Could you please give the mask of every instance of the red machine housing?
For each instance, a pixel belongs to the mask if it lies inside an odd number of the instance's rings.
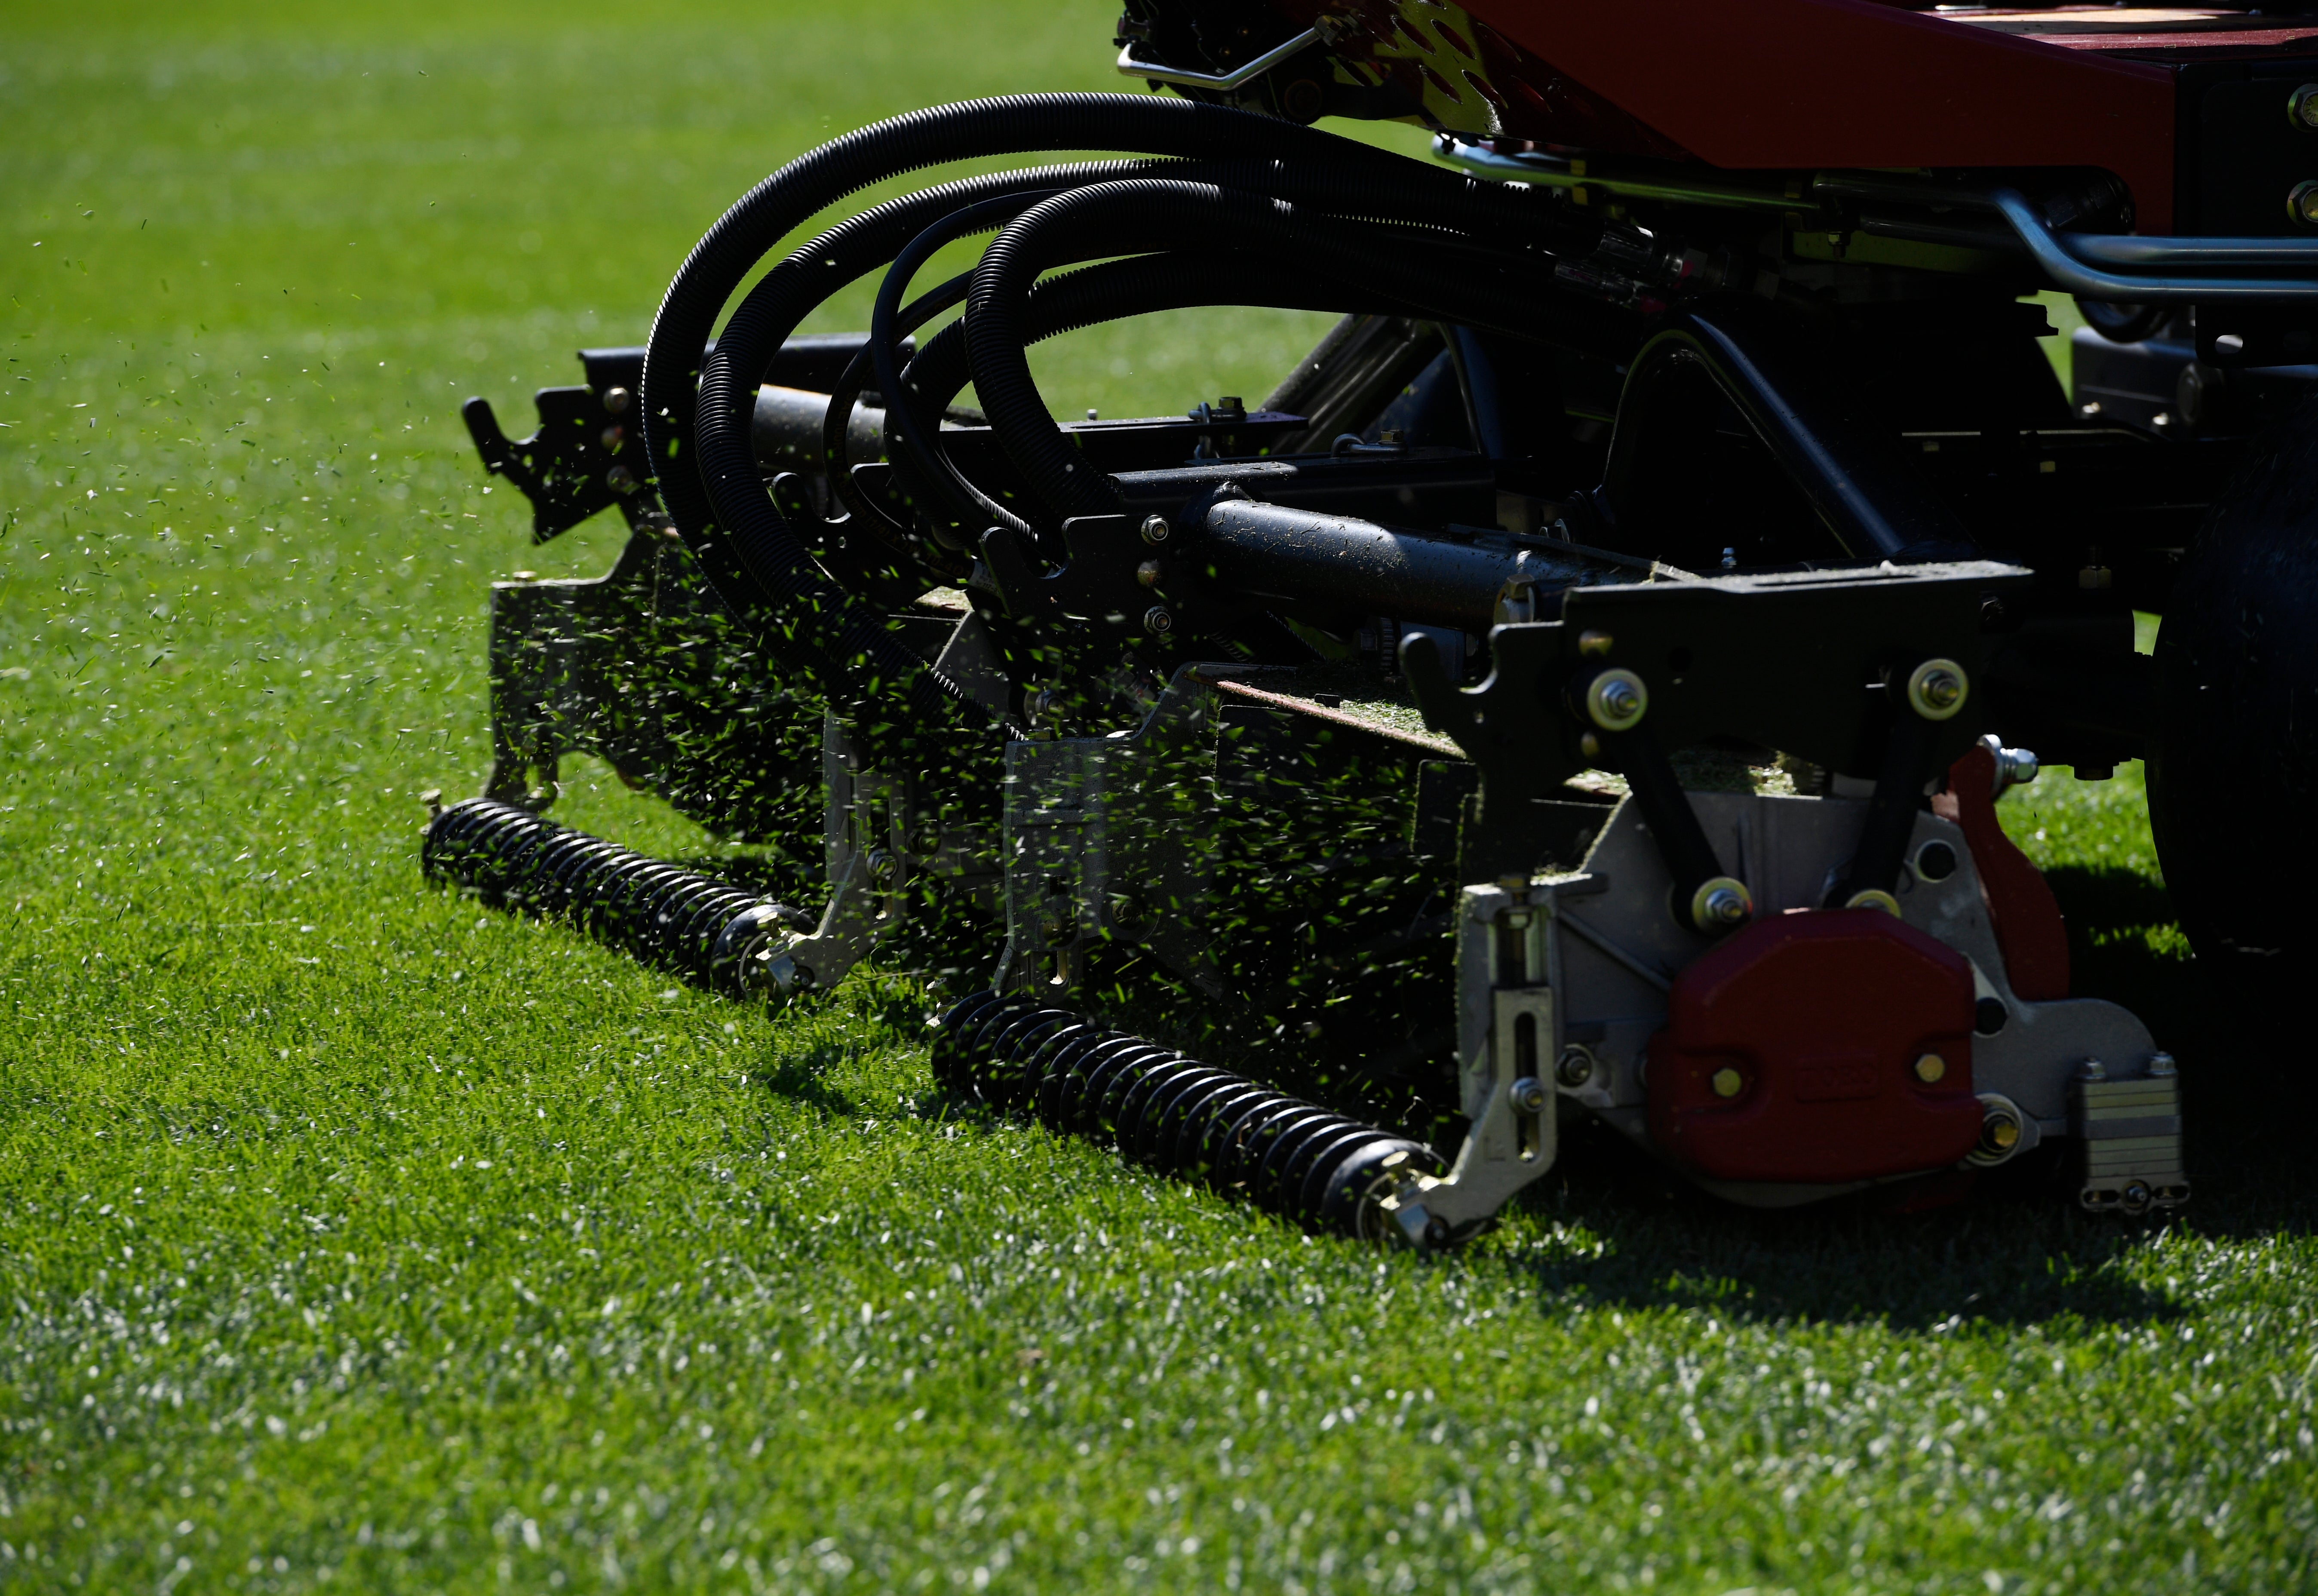
[[[1940,1169],[1958,1162],[1975,1146],[1983,1119],[1972,1079],[1974,982],[1963,955],[1877,910],[1792,912],[1754,924],[1685,968],[1672,986],[1668,1025],[1650,1043],[1647,1083],[1651,1140],[1690,1171],[1730,1181],[1838,1184]]]
[[[2237,81],[2293,68],[2289,58],[2318,52],[2318,24],[2247,11],[2130,11],[2081,5],[2022,12],[1915,9],[1873,0],[1633,0],[1609,6],[1573,0],[1469,0],[1465,12],[1389,0],[1280,0],[1280,11],[1299,22],[1328,25],[1335,56],[1414,94],[1445,124],[1469,133],[1573,151],[1694,160],[1724,170],[2105,168],[2128,187],[2138,232],[2287,231],[2284,211],[2267,197],[2243,215],[2222,193],[2241,186],[2248,162],[2264,168],[2263,196],[2304,152],[2274,103],[2289,85],[2250,90],[2259,113],[2239,105]]]

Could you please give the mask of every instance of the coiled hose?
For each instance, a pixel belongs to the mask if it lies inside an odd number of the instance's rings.
[[[493,906],[549,917],[570,917],[593,937],[735,997],[748,991],[749,956],[768,938],[808,918],[795,910],[707,875],[651,858],[508,804],[477,797],[448,806],[432,818],[423,835],[420,868],[429,878],[476,891]]]
[[[1009,1113],[1029,1113],[1054,1130],[1092,1137],[1146,1163],[1237,1195],[1312,1229],[1374,1239],[1374,1220],[1368,1200],[1384,1183],[1406,1173],[1439,1173],[1442,1162],[1426,1145],[1276,1091],[1238,1074],[1199,1063],[1172,1049],[1015,995],[983,992],[959,1001],[940,1019],[931,1054],[935,1076],[944,1086]]]

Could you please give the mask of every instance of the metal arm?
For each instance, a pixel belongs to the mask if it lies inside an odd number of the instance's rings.
[[[1131,43],[1122,49],[1116,63],[1119,74],[1176,86],[1218,90],[1233,90],[1260,76],[1320,40],[1319,30],[1313,27],[1227,72],[1214,74],[1176,68],[1138,58]]]

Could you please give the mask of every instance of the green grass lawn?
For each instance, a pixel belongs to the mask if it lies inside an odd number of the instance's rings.
[[[485,489],[454,411],[474,391],[521,421],[531,387],[577,380],[576,345],[638,340],[680,256],[734,194],[807,145],[888,112],[1007,88],[1108,86],[1109,8],[891,0],[833,6],[21,4],[0,4],[0,1588],[32,1591],[1141,1588],[1318,1591],[2284,1592],[2318,1588],[2318,1260],[2305,1133],[2249,1080],[2267,1063],[2203,992],[2159,884],[2134,768],[2099,786],[2054,773],[2006,808],[2071,909],[2083,987],[2139,1006],[2184,1060],[2198,1199],[2170,1225],[2091,1223],[2047,1193],[1904,1218],[1855,1206],[1765,1217],[1681,1196],[1599,1141],[1460,1256],[1420,1260],[1311,1238],[1038,1129],[939,1112],[915,992],[866,973],[810,1012],[737,1009],[547,927],[488,914],[418,878],[418,789],[473,790],[485,763],[484,583],[512,568],[593,573],[615,548],[602,525],[533,551],[521,504]],[[1042,356],[1056,405],[1148,413],[1222,391],[1255,394],[1314,336],[1315,318],[1246,312],[1067,341]],[[583,767],[566,818],[649,850],[714,856],[718,845]]]

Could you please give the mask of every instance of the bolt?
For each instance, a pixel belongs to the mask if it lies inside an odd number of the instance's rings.
[[[1918,1057],[1913,1065],[1913,1073],[1918,1080],[1926,1084],[1934,1084],[1944,1079],[1948,1068],[1945,1058],[1937,1053],[1927,1053]]]
[[[2160,1079],[2177,1077],[2178,1066],[2174,1057],[2168,1053],[2159,1052],[2152,1054],[2146,1064],[2146,1073],[2149,1077]]]
[[[2017,1107],[2006,1098],[1992,1096],[1982,1098],[1984,1113],[1982,1126],[1972,1153],[1968,1156],[1968,1161],[1984,1166],[2003,1162],[2018,1148],[2025,1131]]]
[[[1172,527],[1164,516],[1152,514],[1144,520],[1140,527],[1140,535],[1146,543],[1155,547],[1165,544],[1172,535]]]
[[[2103,1062],[2096,1058],[2088,1058],[2081,1062],[2075,1073],[2078,1080],[2088,1081],[2101,1081],[2107,1080],[2107,1073]]]
[[[2152,1188],[2144,1182],[2135,1179],[2125,1186],[2122,1194],[2122,1206],[2127,1213],[2137,1214],[2143,1212],[2150,1206],[2154,1196]]]
[[[1378,438],[1379,444],[1388,447],[1403,447],[1407,440],[1406,429],[1396,427],[1379,428]]]
[[[1730,929],[1751,919],[1753,911],[1752,897],[1744,884],[1730,877],[1714,877],[1702,883],[1694,893],[1691,907],[1693,923],[1700,931],[1711,933]]]
[[[1999,796],[2012,786],[2032,784],[2040,774],[2040,763],[2033,750],[2004,747],[1997,735],[1990,734],[1981,740],[1981,745],[1989,749],[1995,763],[1995,795]]]
[[[624,387],[616,386],[606,390],[602,401],[605,410],[611,415],[616,416],[624,414],[628,408],[631,400],[630,391]]]
[[[1171,614],[1165,607],[1155,605],[1146,610],[1143,618],[1144,625],[1146,631],[1155,635],[1163,636],[1172,632],[1174,623]]]
[[[1727,1065],[1715,1071],[1710,1079],[1710,1084],[1717,1096],[1725,1098],[1735,1098],[1743,1089],[1744,1079],[1738,1068]]]
[[[1582,632],[1577,642],[1582,657],[1606,657],[1613,646],[1613,634],[1595,629]]]
[[[1155,587],[1162,579],[1163,568],[1159,560],[1146,560],[1137,566],[1136,575],[1139,584],[1147,587]]]
[[[624,435],[624,428],[617,425],[606,427],[603,431],[600,439],[602,446],[607,453],[616,453],[623,445]]]
[[[633,492],[636,486],[636,480],[633,473],[624,465],[615,465],[606,474],[606,483],[614,492],[624,495]]]
[[[1535,1077],[1523,1077],[1511,1083],[1509,1097],[1514,1107],[1523,1114],[1541,1114],[1550,1103],[1550,1093],[1545,1083]]]
[[[1586,707],[1589,717],[1602,731],[1626,731],[1641,721],[1648,706],[1647,688],[1640,677],[1626,669],[1609,669],[1595,677],[1586,692]]]
[[[1582,1045],[1573,1045],[1562,1051],[1556,1066],[1556,1079],[1561,1086],[1574,1089],[1584,1087],[1593,1077],[1596,1063],[1589,1051]]]
[[[2318,129],[2318,85],[2305,85],[2299,87],[2290,95],[2287,109],[2289,120],[2295,126],[2305,129]]]
[[[900,873],[899,859],[885,850],[874,850],[869,854],[867,862],[871,879],[881,885],[891,885],[898,877]]]
[[[1950,718],[1961,709],[1967,694],[1967,682],[1962,667],[1947,659],[1930,659],[1920,664],[1909,677],[1907,686],[1908,700],[1918,714],[1927,720],[1939,721]]]
[[[2305,181],[2299,184],[2291,191],[2287,199],[2287,210],[2292,220],[2304,225],[2318,226],[2318,181]]]
[[[1891,893],[1878,889],[1866,889],[1854,894],[1845,904],[1846,909],[1870,909],[1879,910],[1899,919],[1901,912],[1896,898]]]
[[[1724,570],[1732,570],[1737,568],[1738,562],[1735,547],[1725,547],[1721,551],[1721,566]]]

